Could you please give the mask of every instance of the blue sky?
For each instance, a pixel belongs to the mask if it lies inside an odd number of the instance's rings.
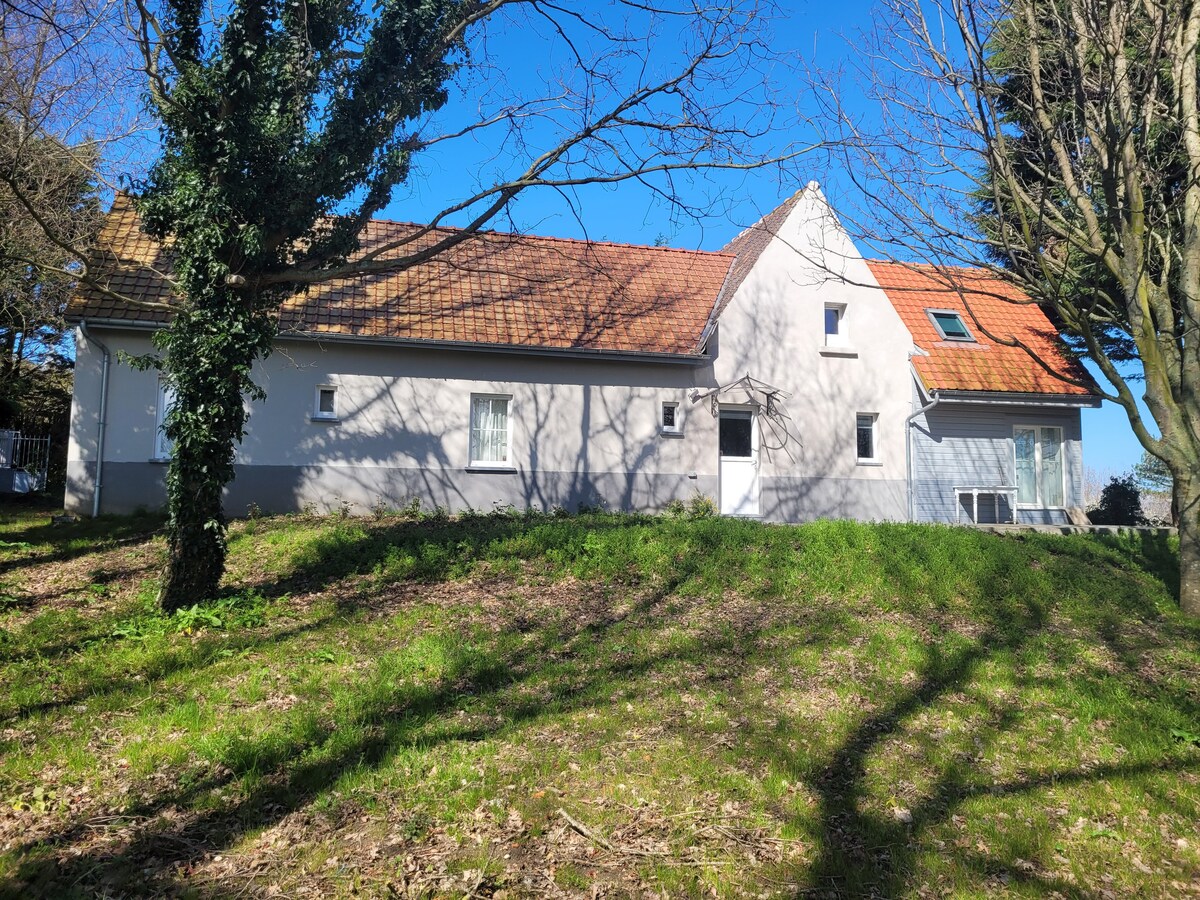
[[[556,192],[531,190],[520,196],[509,211],[512,225],[535,233],[648,244],[663,236],[671,246],[718,250],[739,231],[811,179],[819,180],[836,209],[840,196],[851,204],[846,192],[855,191],[845,175],[814,155],[794,166],[785,176],[774,170],[735,174],[713,174],[693,180],[682,179],[677,190],[700,197],[716,192],[725,198],[719,214],[700,223],[673,215],[669,205],[635,182],[579,188],[570,204]],[[857,43],[855,35],[872,27],[872,3],[854,1],[847,3],[787,3],[787,14],[772,21],[772,49],[823,67],[846,67]],[[441,147],[419,158],[412,181],[384,214],[400,220],[425,221],[463,195],[465,176],[478,177],[485,167],[504,161],[503,154],[484,142],[465,141]],[[1083,412],[1085,465],[1104,473],[1128,470],[1143,453],[1121,408],[1106,402],[1101,409]],[[505,41],[488,45],[488,60],[512,87],[532,86],[556,61],[546,58],[545,40],[535,33],[518,30]],[[813,136],[799,127],[775,136],[779,143],[810,140]],[[802,115],[807,110],[804,97],[775,84]]]

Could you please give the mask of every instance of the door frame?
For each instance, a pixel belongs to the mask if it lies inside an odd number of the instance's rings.
[[[721,514],[745,518],[761,518],[761,470],[759,417],[755,405],[749,404],[721,403],[718,407],[718,492],[717,505]],[[754,504],[756,512],[747,514],[725,513],[723,509],[725,482],[722,469],[726,459],[732,462],[745,460],[747,457],[724,457],[720,451],[720,419],[725,413],[746,414],[751,423],[751,455],[749,459],[754,471]],[[742,418],[740,414],[729,418]]]

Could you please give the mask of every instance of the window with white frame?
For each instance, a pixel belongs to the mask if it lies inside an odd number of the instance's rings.
[[[334,385],[320,385],[315,388],[313,408],[311,418],[315,420],[335,421],[339,419],[338,408],[338,388]]]
[[[681,432],[679,402],[665,401],[661,404],[660,417],[660,429],[663,433],[672,434],[677,434]]]
[[[1062,508],[1065,504],[1065,479],[1062,430],[1059,426],[1015,426],[1014,431],[1017,501],[1020,506],[1048,508]]]
[[[175,397],[174,390],[165,379],[160,379],[158,385],[158,393],[156,405],[156,415],[154,453],[154,459],[166,460],[172,456],[172,443],[165,433],[164,428],[166,417],[175,403]]]
[[[877,462],[877,433],[878,415],[873,413],[859,413],[856,417],[856,451],[858,463],[872,463]]]
[[[845,319],[846,306],[842,304],[826,304],[824,308],[824,333],[825,347],[844,347],[848,345],[848,338]]]
[[[471,398],[470,465],[489,467],[511,467],[511,395],[477,395],[473,394]]]
[[[941,338],[946,341],[975,342],[974,338],[959,312],[951,310],[928,309],[926,311],[930,319],[935,326]]]

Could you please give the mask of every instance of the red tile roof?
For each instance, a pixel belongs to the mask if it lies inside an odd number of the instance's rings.
[[[281,307],[281,330],[309,334],[439,341],[545,348],[696,355],[702,351],[705,331],[734,258],[728,254],[483,232],[425,262],[401,272],[341,279],[313,286],[289,298]],[[100,234],[97,270],[108,271],[108,287],[119,295],[160,302],[171,297],[162,273],[171,271],[171,253],[142,232],[130,200],[122,195],[117,198]],[[69,317],[162,323],[169,313],[123,302],[86,287],[69,304]],[[363,250],[418,233],[417,225],[376,220],[369,223],[362,238]],[[454,229],[438,228],[403,248],[410,254],[453,233]]]
[[[975,391],[1071,395],[1089,395],[1088,388],[1052,376],[1021,347],[1009,346],[989,337],[987,332],[1002,341],[1016,337],[1057,373],[1088,385],[1091,380],[1078,361],[1065,354],[1056,331],[1045,312],[1024,293],[985,270],[870,261],[870,269],[909,330],[916,345],[929,356],[914,356],[914,366],[927,390]],[[943,340],[926,312],[930,309],[957,311],[976,340],[972,343]]]

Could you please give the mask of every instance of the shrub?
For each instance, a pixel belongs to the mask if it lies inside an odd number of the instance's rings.
[[[717,506],[714,500],[708,496],[704,494],[697,493],[689,502],[688,507],[688,513],[689,517],[695,519],[712,517],[717,515],[718,511]]]
[[[1103,489],[1098,505],[1087,511],[1089,519],[1094,525],[1145,525],[1146,521],[1142,511],[1140,490],[1132,472],[1119,476],[1114,476]]]

